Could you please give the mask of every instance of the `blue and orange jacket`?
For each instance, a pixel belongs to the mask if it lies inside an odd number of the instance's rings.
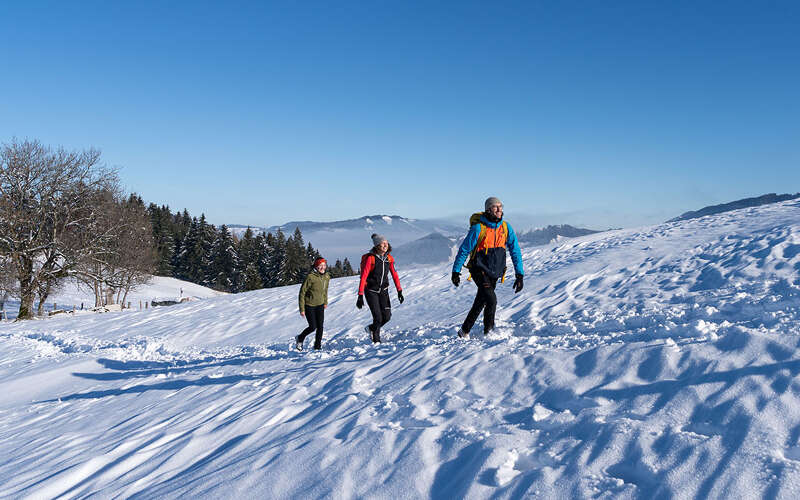
[[[497,279],[503,276],[506,268],[506,247],[510,253],[516,274],[524,275],[521,253],[516,235],[511,225],[504,221],[492,222],[488,220],[485,214],[475,214],[470,220],[471,226],[456,256],[452,272],[460,272],[468,257],[472,254],[467,266],[471,273],[482,270],[490,279]]]

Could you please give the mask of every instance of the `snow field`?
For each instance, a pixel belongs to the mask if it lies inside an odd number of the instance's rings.
[[[480,321],[467,341],[454,336],[474,297],[474,285],[464,280],[457,290],[449,282],[449,265],[404,270],[398,261],[406,302],[399,306],[393,296],[393,315],[380,346],[369,345],[362,327],[370,321],[368,311],[354,309],[356,278],[332,280],[322,352],[296,352],[289,347],[306,322],[297,314],[297,286],[210,298],[162,309],[61,318],[0,326],[0,497],[50,498],[177,497],[241,498],[245,496],[367,498],[754,498],[795,498],[800,484],[800,320],[800,203],[792,201],[681,222],[594,235],[525,252],[525,290],[515,296],[510,281],[498,286],[498,329],[484,339]]]

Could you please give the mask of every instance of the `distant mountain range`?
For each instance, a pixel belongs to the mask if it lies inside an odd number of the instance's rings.
[[[678,217],[668,220],[667,222],[674,222],[702,217],[739,209],[753,207],[795,199],[800,198],[800,193],[778,195],[774,193],[770,193],[757,197],[747,198],[723,204],[708,206],[696,211],[690,211],[683,214]]]
[[[411,219],[393,215],[372,215],[353,219],[329,222],[293,221],[277,226],[262,228],[250,227],[257,233],[263,231],[275,234],[279,228],[289,237],[298,227],[302,233],[305,243],[309,242],[329,260],[348,258],[354,266],[358,266],[360,256],[372,247],[371,234],[376,233],[385,235],[395,249],[403,245],[435,233],[452,237],[466,232],[466,227],[457,225],[444,221]],[[229,225],[230,230],[239,236],[246,231],[247,226]]]
[[[250,226],[255,233],[270,232],[275,234],[279,228],[289,237],[297,227],[301,230],[305,243],[309,242],[329,260],[348,258],[354,266],[358,266],[360,256],[372,247],[371,234],[376,233],[386,236],[393,247],[393,255],[404,265],[418,264],[423,265],[445,262],[453,257],[468,229],[467,216],[462,226],[447,221],[410,219],[394,215],[373,215],[359,218],[332,222],[294,221],[280,225],[263,228]],[[596,233],[592,230],[578,228],[568,225],[551,225],[544,228],[531,230],[517,235],[522,246],[544,245],[562,238],[570,238]],[[228,226],[235,235],[241,236],[249,226],[235,225]]]

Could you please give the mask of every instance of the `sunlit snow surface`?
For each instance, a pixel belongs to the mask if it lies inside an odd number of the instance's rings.
[[[498,330],[484,339],[480,321],[467,341],[454,336],[475,295],[472,282],[453,288],[448,265],[399,271],[407,302],[397,305],[381,346],[369,345],[363,330],[370,313],[355,308],[356,278],[332,280],[322,353],[293,351],[291,340],[306,324],[297,311],[297,286],[206,299],[158,309],[0,324],[0,497],[49,497],[352,498],[797,498],[800,493],[800,327],[800,203],[793,201],[683,222],[599,234],[525,252],[525,290],[514,296],[510,280],[499,286]]]

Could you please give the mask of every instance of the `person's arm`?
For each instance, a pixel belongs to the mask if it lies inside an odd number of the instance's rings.
[[[390,263],[390,271],[397,290],[398,292],[402,292],[402,287],[401,287],[398,274],[395,269],[394,261],[393,257]]]
[[[330,276],[326,273],[324,277],[324,308],[327,308],[328,304],[328,291],[330,279]]]
[[[508,234],[507,237],[506,245],[509,251],[510,252],[516,275],[524,276],[523,263],[521,252],[516,235],[511,225],[507,223]]]
[[[304,305],[305,307],[305,296],[308,289],[310,285],[310,275],[306,277],[306,278],[300,288],[299,295],[299,308],[301,315],[305,315]]]
[[[456,273],[460,273],[463,266],[468,256],[474,249],[477,244],[478,237],[480,232],[480,225],[479,223],[470,227],[470,228],[457,253],[453,267],[452,272]]]
[[[361,271],[359,286],[358,295],[363,295],[365,290],[366,282],[368,276],[374,267],[375,259],[371,254],[365,259],[364,259]]]

